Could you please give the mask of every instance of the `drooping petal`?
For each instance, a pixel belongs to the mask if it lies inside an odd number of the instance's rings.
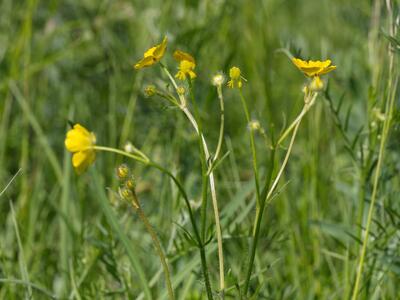
[[[156,57],[157,61],[161,60],[161,59],[164,55],[166,50],[167,44],[167,37],[164,37],[164,38],[161,44],[157,45],[156,49],[154,51],[154,57]]]
[[[139,69],[141,69],[145,67],[148,67],[156,63],[156,60],[154,56],[149,56],[144,58],[134,65],[134,68],[138,70]]]
[[[179,62],[183,61],[185,60],[193,63],[194,65],[195,63],[195,61],[193,57],[189,54],[180,50],[176,50],[173,54],[173,57]]]
[[[320,75],[322,75],[330,72],[336,69],[338,67],[334,66],[330,66],[322,70],[319,74]]]

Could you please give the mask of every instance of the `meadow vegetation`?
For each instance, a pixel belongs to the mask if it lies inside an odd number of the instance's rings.
[[[398,88],[400,39],[400,2],[396,0],[253,0],[182,0],[84,0],[78,1],[0,0],[0,299],[353,299],[400,299],[400,121]]]

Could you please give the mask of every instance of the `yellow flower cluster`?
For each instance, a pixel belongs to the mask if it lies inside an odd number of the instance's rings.
[[[80,124],[75,124],[72,129],[68,131],[65,140],[65,146],[67,150],[73,153],[72,162],[74,168],[78,174],[82,174],[95,160],[96,155],[95,148],[96,138],[94,133],[90,132]],[[329,73],[337,68],[332,64],[331,60],[319,61],[315,61],[311,60],[307,61],[297,58],[293,58],[292,61],[297,68],[306,76],[312,78],[311,83],[305,87],[305,92],[318,91],[323,88],[323,82],[319,76]],[[196,66],[195,59],[189,54],[180,50],[176,50],[173,54],[174,59],[179,63],[178,71],[175,77],[182,81],[188,78],[193,79],[197,76],[194,70]],[[140,69],[154,65],[162,59],[166,51],[167,45],[167,38],[165,37],[161,43],[150,48],[144,53],[143,58],[134,65],[134,69]],[[229,70],[229,75],[230,79],[227,84],[229,88],[236,88],[241,89],[245,80],[241,74],[241,70],[235,66]],[[223,73],[217,73],[213,78],[212,83],[216,86],[221,87],[225,80]],[[157,93],[155,86],[150,86],[146,88],[146,95],[151,96]],[[183,95],[185,92],[185,87],[178,87],[177,92]]]
[[[95,158],[95,151],[93,148],[96,142],[96,138],[94,133],[88,131],[86,128],[79,124],[75,124],[73,128],[67,132],[65,141],[65,145],[67,150],[73,153],[72,159],[72,163],[74,168],[78,174],[83,173],[87,168],[90,165],[94,162]]]

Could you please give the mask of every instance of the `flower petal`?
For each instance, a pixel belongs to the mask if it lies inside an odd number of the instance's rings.
[[[173,57],[179,62],[183,61],[184,60],[192,62],[194,65],[195,63],[195,61],[193,57],[189,54],[180,50],[176,50],[173,54]]]
[[[141,69],[145,67],[148,67],[152,65],[157,62],[157,61],[154,56],[149,56],[144,58],[134,65],[134,68],[137,69]]]

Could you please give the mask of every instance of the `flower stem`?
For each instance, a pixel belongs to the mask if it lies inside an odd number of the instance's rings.
[[[259,238],[261,221],[264,213],[265,206],[271,199],[274,191],[285,169],[289,159],[294,143],[297,133],[299,127],[303,117],[314,103],[317,96],[317,92],[312,95],[307,95],[305,99],[305,104],[302,111],[292,124],[289,128],[293,128],[293,133],[285,157],[281,166],[270,188],[269,187],[270,182],[272,178],[272,174],[274,162],[275,149],[279,144],[279,140],[271,153],[271,165],[269,173],[267,177],[266,184],[262,193],[260,206],[259,213],[256,214],[256,219],[253,232],[253,242],[251,247],[248,267],[245,281],[244,290],[244,295],[247,295],[255,257],[255,253]],[[285,132],[287,132],[286,136],[292,131],[287,129]],[[283,141],[282,137],[280,140]]]
[[[220,119],[220,128],[218,142],[215,154],[213,160],[215,162],[217,160],[221,150],[222,146],[223,139],[224,133],[224,102],[221,85],[218,85],[217,88],[217,92],[219,100],[220,106],[220,112],[221,110]],[[212,163],[210,167],[211,169],[212,165]]]
[[[174,300],[174,295],[170,277],[170,273],[166,258],[156,233],[142,210],[138,199],[136,193],[133,193],[132,206],[145,226],[153,241],[154,246],[158,255],[160,258],[162,266],[164,271],[169,298],[170,300]]]
[[[254,234],[249,263],[244,289],[244,295],[246,295],[248,291],[250,279],[251,278],[252,268],[254,263],[255,253],[258,242],[261,222],[265,206],[270,200],[274,190],[276,187],[289,159],[292,149],[302,118],[301,117],[294,128],[293,134],[289,145],[283,162],[279,171],[268,192],[266,196],[262,198],[262,201],[260,207],[260,213],[256,216],[256,220]]]
[[[103,151],[119,154],[130,158],[149,166],[153,167],[157,169],[168,176],[173,180],[180,192],[183,197],[189,213],[189,217],[194,231],[196,241],[200,252],[203,274],[205,282],[207,293],[209,300],[213,299],[210,282],[209,281],[208,270],[207,266],[205,253],[205,249],[203,244],[195,221],[193,212],[190,205],[189,199],[182,185],[176,177],[169,171],[158,164],[154,162],[149,159],[146,160],[142,158],[127,152],[117,149],[109,147],[101,146],[94,146],[93,149]]]
[[[213,205],[215,223],[216,227],[217,241],[218,250],[219,266],[219,271],[220,291],[223,299],[224,295],[225,284],[224,275],[224,262],[222,240],[222,235],[216,192],[214,174],[211,170],[208,175],[212,201]],[[185,96],[177,91],[179,98],[181,102],[180,108],[186,116],[201,140],[203,147],[204,154],[206,163],[210,160],[210,155],[207,144],[203,135],[195,119],[191,113],[188,109],[186,105],[186,101]],[[176,90],[177,89],[177,85],[174,79],[168,70],[164,65],[160,65],[169,78]]]
[[[318,94],[319,93],[314,93],[311,97],[311,95],[307,96],[311,98],[312,99],[306,101],[302,111],[291,124],[284,132],[280,137],[277,142],[277,146],[281,144],[295,127],[301,120],[303,117],[313,105]]]
[[[249,126],[250,134],[250,144],[252,156],[252,160],[254,177],[256,192],[256,219],[257,221],[260,211],[261,207],[259,206],[261,205],[260,200],[260,191],[259,176],[258,169],[257,156],[254,137],[254,131],[252,127],[250,125],[250,117],[248,109],[247,103],[244,97],[241,89],[239,89],[239,92],[242,105],[245,115],[247,123],[247,126]],[[256,223],[254,223],[254,228],[256,228]],[[253,234],[254,236],[254,232],[253,230]]]

